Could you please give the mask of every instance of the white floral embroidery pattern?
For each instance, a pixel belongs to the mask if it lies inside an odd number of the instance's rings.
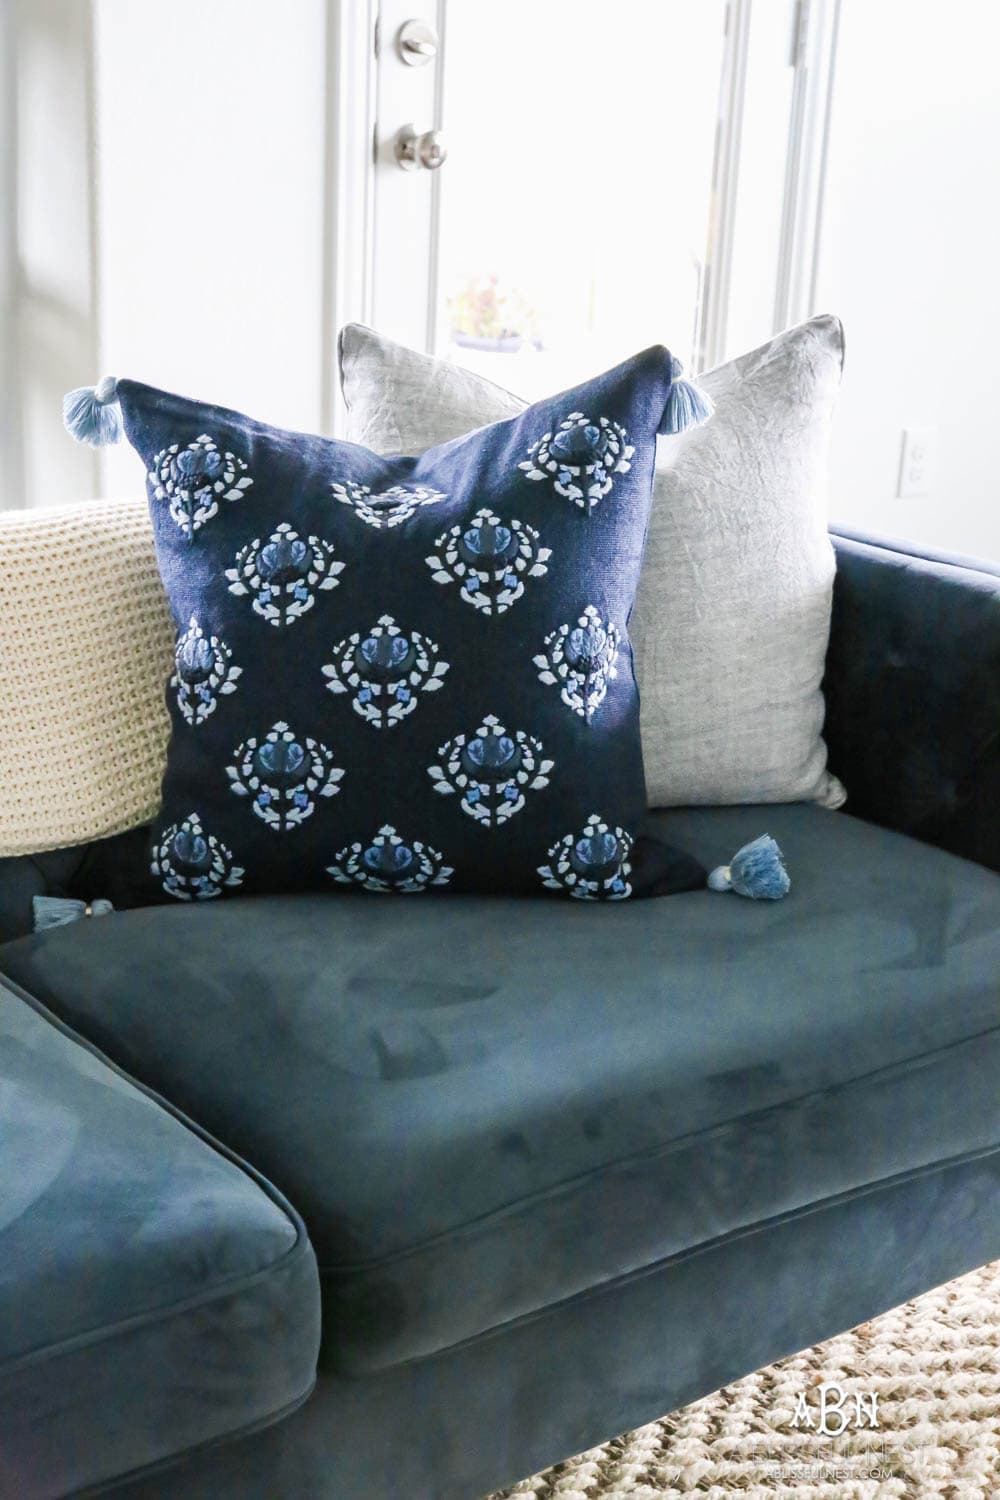
[[[327,688],[334,694],[351,693],[353,709],[375,729],[390,728],[399,723],[416,708],[421,693],[440,689],[450,664],[439,660],[439,649],[433,641],[415,630],[403,632],[391,615],[383,615],[367,633],[355,632],[333,648],[334,660],[322,668]]]
[[[486,717],[474,735],[458,734],[440,747],[438,753],[444,763],[427,768],[436,792],[446,795],[460,793],[462,810],[486,827],[495,828],[506,822],[525,806],[525,792],[547,787],[554,761],[543,758],[543,746],[539,740],[521,730],[509,733],[494,715]]]
[[[204,833],[199,816],[193,812],[179,824],[173,824],[164,831],[154,852],[151,867],[152,874],[160,879],[163,890],[171,896],[184,901],[211,899],[219,896],[225,887],[236,887],[242,884],[244,869],[234,864],[231,851],[215,837]]]
[[[235,502],[254,482],[246,473],[247,463],[228,451],[221,452],[210,435],[204,434],[183,448],[176,442],[157,454],[148,475],[155,501],[169,501],[169,513],[182,532],[191,538],[200,527],[217,514],[219,498]]]
[[[628,473],[635,450],[628,442],[626,430],[617,422],[602,416],[595,420],[580,412],[572,412],[560,424],[554,433],[548,432],[528,449],[529,458],[519,464],[529,480],[538,481],[552,479],[555,491],[589,513],[612,488],[614,475]]]
[[[189,724],[196,728],[215,711],[220,697],[235,693],[242,668],[231,664],[232,653],[229,647],[215,635],[206,636],[196,617],[192,615],[186,632],[178,639],[175,650],[175,670],[168,685],[175,690],[178,709]]]
[[[515,518],[505,523],[488,508],[481,508],[470,522],[454,526],[435,541],[436,553],[425,558],[435,582],[444,585],[459,582],[462,599],[486,615],[502,614],[524,594],[524,578],[545,576],[552,549],[539,546],[539,532]]]
[[[620,633],[612,623],[603,621],[595,607],[588,604],[575,625],[563,624],[544,638],[545,651],[532,658],[541,682],[550,685],[559,684],[562,701],[577,714],[589,721],[606,697],[609,682],[617,676],[616,664],[620,650]]]
[[[632,869],[629,859],[634,840],[618,826],[613,829],[596,814],[591,814],[582,833],[568,833],[548,851],[549,863],[537,868],[543,884],[549,888],[567,891],[574,898],[586,900],[621,900],[631,895],[632,889],[628,879]]]
[[[328,798],[337,794],[344,770],[333,766],[333,755],[326,746],[309,737],[298,739],[286,723],[279,720],[262,740],[252,737],[243,742],[234,753],[234,764],[225,768],[234,794],[251,798],[252,811],[275,832],[287,832],[299,826],[314,812],[316,797]]]
[[[384,825],[369,845],[356,842],[341,850],[327,872],[339,883],[356,885],[373,892],[417,893],[433,886],[446,886],[454,870],[444,864],[441,853],[417,840],[407,844],[391,825]]]
[[[334,559],[334,546],[314,536],[301,539],[288,523],[282,523],[263,544],[257,537],[237,553],[234,566],[225,572],[231,594],[251,596],[253,611],[277,628],[291,624],[314,606],[316,592],[334,589],[345,564]]]
[[[379,529],[395,527],[409,519],[419,508],[437,503],[445,498],[445,494],[425,486],[395,485],[385,490],[373,493],[371,487],[349,481],[343,484],[333,482],[331,489],[337,500],[350,506],[356,515],[369,525]]]

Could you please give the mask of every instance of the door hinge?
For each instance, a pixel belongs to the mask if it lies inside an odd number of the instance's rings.
[[[381,34],[381,16],[376,16],[373,29],[373,51],[377,60],[380,54]]]

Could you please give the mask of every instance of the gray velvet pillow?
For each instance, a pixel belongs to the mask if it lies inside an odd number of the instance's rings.
[[[660,442],[652,511],[639,590],[629,625],[641,695],[641,730],[649,801],[652,806],[814,800],[835,808],[845,800],[844,787],[826,770],[821,685],[830,625],[834,556],[827,532],[826,479],[829,432],[843,363],[843,331],[838,318],[820,315],[698,378],[716,404],[715,417],[703,427]],[[347,437],[378,452],[415,454],[479,426],[515,415],[528,403],[457,365],[407,349],[354,323],[340,333],[341,377],[349,418]]]

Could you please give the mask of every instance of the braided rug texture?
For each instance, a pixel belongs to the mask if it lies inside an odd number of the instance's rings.
[[[806,1500],[995,1500],[1000,1496],[1000,1262],[995,1262],[818,1346],[786,1358],[680,1410],[490,1497],[494,1500],[603,1500],[607,1497],[660,1500],[676,1496],[769,1500],[777,1495]],[[843,1414],[852,1413],[851,1425],[839,1436],[820,1435],[818,1390],[822,1382],[835,1383],[848,1394]],[[853,1393],[877,1393],[878,1430],[855,1428]],[[790,1425],[802,1392],[815,1424],[812,1431]],[[831,1414],[826,1425],[837,1427],[840,1419]]]

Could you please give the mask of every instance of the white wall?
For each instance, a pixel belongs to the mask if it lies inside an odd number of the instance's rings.
[[[61,428],[61,398],[69,386],[91,382],[95,356],[93,211],[91,99],[92,93],[91,0],[12,0],[3,13],[4,122],[3,254],[4,314],[2,328],[4,379],[0,507],[53,502],[94,493],[99,470],[94,453],[73,443]]]
[[[326,34],[324,0],[141,0],[95,0],[95,24],[98,215],[98,316],[100,373],[125,375],[308,431],[321,426],[329,340],[323,317]],[[142,468],[126,445],[104,452],[104,493],[142,492]]]
[[[143,493],[141,467],[127,446],[97,454],[72,442],[62,429],[60,409],[63,391],[109,373],[127,375],[300,428],[317,429],[327,420],[332,380],[332,322],[328,311],[329,225],[324,207],[328,143],[328,0],[13,0],[5,12],[5,176],[15,184],[13,211],[6,217],[3,255],[4,365],[16,375],[0,505],[52,505],[105,493]]]
[[[847,361],[834,445],[831,511],[836,518],[933,545],[1000,559],[1000,466],[994,439],[998,431],[996,370],[1000,339],[1000,94],[996,78],[1000,48],[1000,7],[986,0],[843,0],[821,248],[818,306],[840,314],[846,325]],[[896,499],[902,428],[930,425],[940,429],[937,478],[928,496]]]

